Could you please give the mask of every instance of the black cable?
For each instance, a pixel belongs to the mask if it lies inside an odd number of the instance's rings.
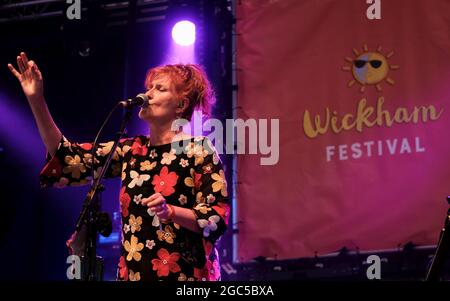
[[[117,103],[109,113],[104,122],[97,133],[92,146],[91,158],[92,162],[91,175],[91,186],[94,182],[95,162],[95,159],[96,147],[98,139],[105,126],[108,122],[112,115],[121,104],[119,103]]]

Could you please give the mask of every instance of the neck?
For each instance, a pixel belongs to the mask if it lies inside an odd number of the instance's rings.
[[[187,135],[180,130],[174,132],[171,128],[172,122],[168,123],[170,124],[149,124],[150,132],[150,140],[149,138],[150,145],[161,145],[165,144],[172,143],[174,138],[177,134],[179,135],[181,139],[185,139]]]

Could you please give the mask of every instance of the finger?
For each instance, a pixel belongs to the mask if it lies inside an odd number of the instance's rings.
[[[159,194],[153,194],[153,195],[145,199],[142,199],[141,202],[145,205],[149,205],[147,206],[154,205],[151,203],[161,199],[164,199],[164,197],[163,197]],[[155,204],[157,204],[156,202]]]
[[[24,73],[26,69],[25,65],[24,65],[21,57],[19,56],[17,56],[16,61],[17,59],[17,63],[20,73]]]
[[[38,77],[38,72],[36,66],[36,65],[33,60],[29,61],[28,60],[28,64],[27,62],[29,69],[30,67],[31,73],[33,78],[37,79],[39,76]]]
[[[42,74],[39,69],[37,65],[35,63],[34,65],[34,71],[38,79],[40,80],[44,79],[42,77]]]
[[[21,52],[20,55],[25,66],[29,65],[28,64],[28,59],[25,52]]]
[[[20,80],[20,73],[11,65],[13,64],[8,64],[8,67],[15,77]]]
[[[147,206],[151,207],[159,205],[162,205],[165,201],[166,200],[162,197],[159,197],[159,198],[148,203]]]
[[[154,200],[159,196],[161,195],[158,193],[154,193],[156,194],[152,194],[150,197],[142,199],[141,201],[144,205]]]

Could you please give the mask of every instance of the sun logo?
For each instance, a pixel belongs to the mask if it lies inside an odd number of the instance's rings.
[[[382,49],[380,45],[375,52],[370,52],[366,44],[363,47],[363,52],[361,53],[356,49],[354,47],[353,51],[355,58],[346,57],[345,60],[351,64],[343,67],[343,70],[347,71],[351,71],[354,79],[348,82],[348,87],[352,87],[356,82],[361,85],[360,92],[364,92],[367,85],[375,85],[378,92],[382,90],[380,83],[384,81],[391,85],[395,84],[394,80],[388,76],[389,71],[398,69],[399,65],[392,65],[387,61],[393,56],[394,52],[392,51],[385,55],[381,51]]]

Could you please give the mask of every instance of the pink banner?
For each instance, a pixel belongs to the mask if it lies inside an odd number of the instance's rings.
[[[450,2],[445,0],[389,1],[339,0],[240,0],[237,4],[238,117],[244,119],[280,119],[279,160],[275,165],[262,165],[257,155],[238,155],[237,218],[239,223],[238,260],[246,262],[259,255],[281,259],[311,256],[333,252],[345,246],[350,249],[371,250],[395,248],[410,241],[420,245],[436,244],[448,206],[445,199],[450,193],[450,71]]]

